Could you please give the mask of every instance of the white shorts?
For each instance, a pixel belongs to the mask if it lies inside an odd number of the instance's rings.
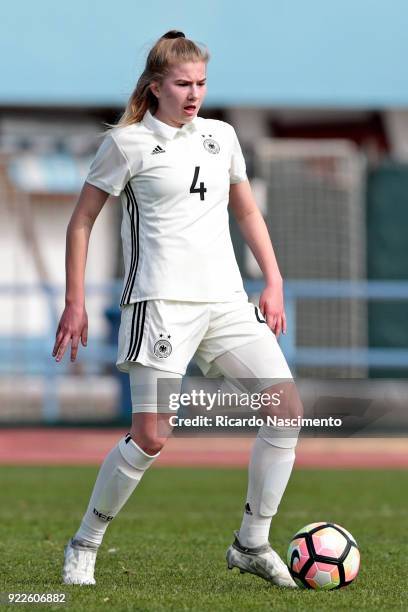
[[[268,373],[254,373],[258,376],[283,379],[292,377],[291,373],[274,334],[267,325],[258,307],[245,298],[236,301],[213,303],[187,302],[164,300],[152,300],[130,304],[122,309],[118,343],[118,355],[116,363],[119,370],[129,373],[129,363],[135,362],[169,372],[184,375],[190,361],[193,357],[205,376],[219,376],[223,373],[214,361],[221,356],[236,348],[253,343],[260,339],[266,340],[261,344],[266,347],[267,354],[259,355],[259,362],[273,364],[272,372],[268,367]]]

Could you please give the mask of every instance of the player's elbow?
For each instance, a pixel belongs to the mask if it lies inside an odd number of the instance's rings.
[[[91,230],[96,219],[110,194],[92,185],[85,182],[70,222],[71,227],[76,226],[84,227],[85,226]]]

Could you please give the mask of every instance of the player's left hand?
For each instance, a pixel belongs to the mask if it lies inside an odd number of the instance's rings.
[[[259,303],[259,307],[270,329],[271,329],[277,338],[281,332],[286,333],[286,317],[284,308],[283,289],[282,287],[274,287],[266,286],[260,297]]]

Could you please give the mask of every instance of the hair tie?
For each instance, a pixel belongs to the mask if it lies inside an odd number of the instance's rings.
[[[164,39],[168,39],[185,38],[185,34],[183,32],[174,30],[168,32],[164,35],[161,37]]]

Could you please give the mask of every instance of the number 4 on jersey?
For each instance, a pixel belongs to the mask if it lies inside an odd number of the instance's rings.
[[[200,200],[203,201],[204,199],[204,195],[207,191],[207,190],[204,185],[204,182],[200,182],[199,187],[199,188],[196,187],[199,174],[200,168],[199,166],[195,167],[195,168],[193,180],[190,189],[190,193],[199,193],[200,195]]]

